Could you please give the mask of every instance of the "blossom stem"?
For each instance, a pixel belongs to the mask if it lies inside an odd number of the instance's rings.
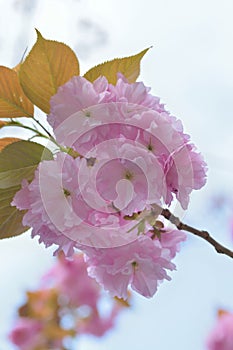
[[[41,124],[39,120],[38,120],[34,117],[33,116],[33,120],[45,131],[48,136],[44,135],[44,137],[49,139],[52,142],[60,149],[60,151],[70,154],[70,150],[72,149],[64,147],[59,144],[53,136],[43,125],[44,124]],[[41,135],[43,135],[42,133]]]
[[[183,230],[191,233],[207,241],[208,243],[212,245],[219,254],[223,254],[228,256],[233,259],[233,251],[232,251],[215,240],[209,233],[209,232],[203,230],[199,230],[182,222],[179,218],[174,215],[167,209],[160,208],[161,212],[159,213],[166,219],[176,226],[178,230]]]
[[[53,137],[51,133],[41,124],[39,120],[38,120],[34,117],[33,116],[33,120],[46,132],[50,139],[53,139]]]
[[[29,139],[31,139],[35,137],[38,137],[45,138],[52,142],[63,152],[69,153],[70,152],[70,148],[67,148],[60,145],[56,140],[50,133],[47,129],[43,127],[43,126],[39,121],[34,118],[33,119],[34,121],[38,123],[47,134],[48,135],[46,135],[41,132],[36,128],[31,127],[23,124],[18,121],[16,121],[12,119],[6,126],[15,126],[23,128],[31,131],[35,133],[36,135]]]

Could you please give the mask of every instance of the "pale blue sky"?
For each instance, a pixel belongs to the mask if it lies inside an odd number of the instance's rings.
[[[205,189],[197,192],[192,196],[191,205],[184,218],[193,224],[209,230],[220,240],[233,248],[224,219],[208,214],[209,200],[211,194],[225,192],[232,196],[233,146],[232,100],[233,88],[233,24],[232,20],[233,6],[232,0],[134,0],[37,0],[0,0],[0,65],[13,66],[17,64],[27,46],[31,46],[36,37],[34,27],[38,28],[44,37],[66,42],[75,49],[80,58],[82,74],[93,65],[111,58],[134,54],[149,46],[153,46],[143,61],[140,79],[152,88],[153,93],[161,97],[169,110],[183,121],[187,133],[191,134],[193,140],[204,155],[209,167],[208,182]],[[226,257],[217,255],[210,246],[196,238],[191,237],[182,249],[176,260],[177,271],[172,274],[173,280],[160,286],[159,291],[151,300],[135,297],[134,307],[120,318],[116,329],[105,338],[98,340],[80,339],[78,350],[85,350],[153,349],[164,350],[204,350],[204,340],[208,331],[213,325],[217,308],[225,307],[233,310],[233,261]],[[23,300],[23,291],[34,287],[40,275],[52,262],[52,250],[47,250],[26,234],[24,236],[0,242],[0,254],[1,258],[0,271],[0,350],[11,349],[4,337],[11,324],[15,308]],[[25,13],[22,6],[35,3],[35,8]],[[4,129],[0,135],[4,135]]]

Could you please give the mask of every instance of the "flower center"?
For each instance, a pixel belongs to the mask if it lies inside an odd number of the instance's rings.
[[[128,180],[132,180],[133,178],[133,174],[128,170],[127,170],[124,175],[124,178]]]
[[[63,189],[64,195],[67,197],[71,195],[70,191],[64,188]]]
[[[135,261],[133,261],[132,264],[134,270],[138,269],[138,263]]]
[[[91,112],[87,110],[85,110],[84,113],[86,117],[90,117],[91,116]]]
[[[153,151],[153,147],[151,143],[151,142],[147,145],[147,149],[150,151]]]

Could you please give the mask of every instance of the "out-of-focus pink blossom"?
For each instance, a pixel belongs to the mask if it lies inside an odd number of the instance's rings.
[[[18,311],[19,317],[13,329],[9,335],[9,339],[21,350],[63,349],[64,341],[69,338],[79,336],[82,334],[90,334],[99,337],[103,336],[106,332],[113,328],[117,317],[119,313],[125,306],[129,306],[128,301],[124,302],[118,299],[110,297],[104,294],[97,282],[87,274],[87,265],[83,258],[83,254],[78,254],[73,256],[73,260],[69,260],[65,258],[64,254],[60,253],[54,266],[42,277],[40,289],[33,292],[27,292],[27,300],[25,304],[20,307]],[[108,303],[108,310],[104,310],[101,306],[104,301]],[[70,326],[67,327],[66,319],[69,319]]]
[[[215,326],[210,333],[207,340],[207,349],[210,350],[232,350],[233,348],[233,314],[231,313],[225,312],[221,312],[219,316]]]
[[[115,319],[122,307],[118,300],[109,299],[110,312],[106,314],[100,312],[100,307],[99,305],[104,296],[98,283],[87,274],[87,263],[84,261],[83,254],[77,254],[73,255],[72,260],[67,260],[62,252],[58,257],[57,263],[42,277],[42,286],[52,285],[50,286],[56,289],[61,299],[61,308],[63,307],[76,310],[74,314],[76,315],[74,322],[78,334],[91,334],[95,336],[102,336],[114,326]],[[62,300],[64,300],[64,305],[62,304]]]
[[[43,324],[39,321],[34,319],[21,317],[17,321],[13,329],[9,335],[9,338],[13,344],[14,344],[20,348],[20,350],[31,350],[35,348],[36,348],[36,346],[41,344],[42,339],[43,337],[41,333],[42,327],[43,329]]]
[[[175,269],[175,265],[171,261],[179,247],[179,243],[185,239],[185,236],[182,232],[173,231],[164,233],[165,237],[160,240],[156,239],[152,239],[148,236],[139,236],[137,240],[127,245],[119,247],[102,249],[86,248],[84,250],[86,254],[86,259],[89,266],[88,271],[90,276],[94,277],[105,289],[109,291],[111,296],[116,296],[120,298],[127,298],[127,290],[129,285],[140,294],[148,298],[153,296],[157,290],[158,284],[165,279],[170,280],[170,278],[167,274],[167,270],[171,270]]]
[[[100,315],[99,311],[93,309],[91,315],[85,319],[85,318],[81,320],[77,324],[77,329],[79,333],[84,334],[90,334],[99,337],[103,336],[105,333],[114,327],[116,318],[120,309],[116,303],[111,311],[109,315],[104,316]]]
[[[100,297],[100,287],[93,279],[88,276],[87,271],[87,265],[84,260],[82,254],[77,254],[73,255],[72,260],[68,260],[61,253],[56,263],[46,274],[43,278],[43,283],[47,284],[48,282],[59,290],[59,294],[63,295],[67,299],[68,297],[68,302],[77,307],[85,305],[95,308],[97,304]]]

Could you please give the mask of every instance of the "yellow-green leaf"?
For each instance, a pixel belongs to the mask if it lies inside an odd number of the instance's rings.
[[[5,146],[0,153],[0,239],[15,236],[24,232],[29,228],[22,226],[22,218],[26,211],[20,211],[14,207],[10,206],[15,194],[21,187],[21,183],[24,178],[30,181],[34,178],[34,174],[39,162],[45,159],[49,160],[53,158],[52,154],[48,149],[41,145],[33,142],[21,140],[20,141],[16,141]]]
[[[122,73],[127,79],[129,83],[135,82],[140,73],[140,64],[141,60],[146,53],[150,49],[148,48],[135,55],[122,58],[117,58],[110,61],[105,62],[96,66],[92,68],[87,72],[85,73],[84,77],[92,82],[100,76],[104,76],[108,79],[109,83],[116,84],[117,78],[117,73]]]
[[[16,72],[12,69],[0,65],[0,118],[5,118],[28,117],[33,117],[33,111],[34,107],[30,100],[26,97],[20,84],[18,76]]]
[[[49,100],[57,91],[58,87],[62,85],[75,75],[79,75],[79,63],[77,57],[70,47],[60,42],[44,39],[38,30],[37,32],[37,41],[23,63],[21,64],[19,74],[21,85],[25,93],[33,103],[46,113],[49,113],[50,107]]]
[[[16,186],[6,189],[0,189],[0,239],[7,238],[8,238],[19,235],[28,230],[28,227],[22,225],[22,220],[24,215],[26,211],[19,211],[16,207],[12,207],[10,204],[15,194],[20,188],[20,186]]]
[[[1,151],[8,145],[17,141],[20,141],[20,139],[11,137],[4,137],[6,138],[1,138],[0,141],[0,151]],[[7,122],[1,122],[0,120],[0,128],[3,127],[5,125],[7,125]],[[3,124],[1,127],[1,123],[3,123]]]
[[[23,179],[32,180],[34,176],[35,169],[37,168],[38,163],[44,160],[53,159],[53,155],[48,149],[41,145],[30,141],[20,140],[22,141],[14,142],[6,146],[0,153],[0,189],[8,188],[14,186],[20,185]]]

